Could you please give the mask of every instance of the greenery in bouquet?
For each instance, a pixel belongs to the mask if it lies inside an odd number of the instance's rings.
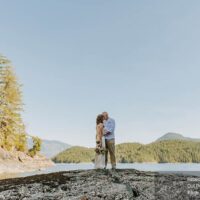
[[[103,147],[98,146],[95,148],[95,152],[98,154],[103,154],[104,155],[107,151],[107,149]]]

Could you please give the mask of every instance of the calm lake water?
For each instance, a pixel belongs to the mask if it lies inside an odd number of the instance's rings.
[[[162,164],[152,163],[134,163],[130,164],[121,163],[117,164],[117,168],[122,169],[135,169],[143,171],[152,171],[164,173],[180,173],[184,174],[200,176],[200,164],[192,163],[166,163]],[[77,170],[81,170],[94,169],[94,164],[92,163],[81,163],[79,164],[55,164],[55,166],[39,171],[36,171],[27,173],[19,174],[18,177],[22,177],[34,175],[39,174],[44,174],[49,173],[62,171]],[[108,168],[111,168],[110,164],[109,166],[108,164]]]

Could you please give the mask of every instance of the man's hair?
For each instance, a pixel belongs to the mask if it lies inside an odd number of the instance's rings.
[[[101,113],[103,114],[107,114],[108,116],[108,112],[104,111],[104,112]]]

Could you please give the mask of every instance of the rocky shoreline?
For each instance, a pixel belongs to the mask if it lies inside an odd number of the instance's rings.
[[[9,152],[4,150],[1,147],[0,150],[0,179],[5,178],[14,177],[15,175],[16,174],[38,170],[50,167],[54,165],[54,163],[49,159],[42,155],[37,155],[33,157],[33,158],[29,156],[22,152],[16,151]]]
[[[151,172],[144,172],[131,169],[117,169],[116,171],[108,170],[83,170],[67,171],[48,174],[38,175],[22,178],[6,179],[0,181],[0,200],[8,199],[39,200],[98,200],[102,199],[113,200],[117,200],[121,199],[126,200],[133,199],[142,200],[151,199],[149,200],[158,199],[164,200],[177,199],[200,199],[198,192],[200,188],[192,189],[188,185],[196,184],[199,181],[197,177],[191,176],[171,174],[162,174]]]

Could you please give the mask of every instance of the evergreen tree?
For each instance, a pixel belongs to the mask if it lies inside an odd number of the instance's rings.
[[[21,85],[19,84],[15,74],[13,70],[11,62],[6,58],[0,55],[0,146],[8,150],[15,149],[21,151],[26,151],[27,149],[25,127],[23,123],[21,115],[22,107],[22,100]]]
[[[33,145],[33,146],[30,150],[29,148],[28,154],[32,157],[34,157],[39,151],[40,153],[41,147],[42,142],[40,138],[35,136],[31,136],[32,137]]]

